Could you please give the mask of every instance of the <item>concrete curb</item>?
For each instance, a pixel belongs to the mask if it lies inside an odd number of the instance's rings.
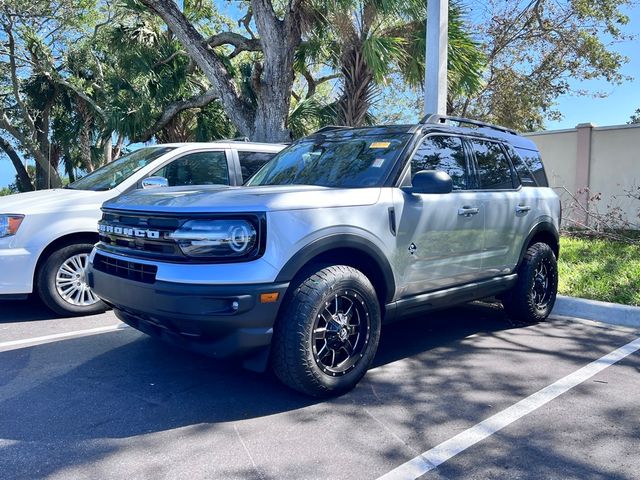
[[[624,305],[564,296],[558,295],[551,315],[556,315],[580,318],[605,323],[622,326],[633,327],[640,327],[640,307],[635,307]]]

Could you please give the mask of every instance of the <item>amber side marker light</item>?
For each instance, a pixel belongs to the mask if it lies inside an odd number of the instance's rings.
[[[24,218],[23,216],[11,216],[8,218],[9,234],[11,234],[12,235],[16,233],[22,222]]]
[[[271,293],[264,293],[260,294],[260,302],[263,303],[273,303],[277,301],[279,297],[279,293],[278,292],[275,292]]]

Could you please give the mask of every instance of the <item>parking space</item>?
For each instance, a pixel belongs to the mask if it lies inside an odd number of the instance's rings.
[[[314,400],[288,390],[269,375],[252,374],[231,363],[220,362],[169,347],[128,328],[1,348],[6,343],[119,325],[112,313],[82,319],[54,319],[42,308],[21,302],[0,304],[0,470],[6,478],[263,478],[317,478],[358,479],[377,478],[469,429],[639,337],[637,330],[555,317],[547,323],[525,327],[512,325],[497,308],[479,303],[385,326],[375,366],[353,392],[329,401]],[[639,469],[637,403],[640,392],[640,353],[631,354],[466,449],[425,474],[425,478],[636,478]]]

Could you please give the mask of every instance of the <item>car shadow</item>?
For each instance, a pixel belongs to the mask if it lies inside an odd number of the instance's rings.
[[[52,452],[39,474],[45,476],[79,462],[85,463],[108,454],[94,440],[103,439],[119,439],[202,424],[213,425],[295,411],[323,402],[332,407],[376,402],[377,394],[371,387],[372,380],[367,376],[354,391],[341,397],[325,401],[307,397],[282,386],[272,375],[247,372],[235,363],[218,361],[172,347],[128,329],[115,333],[85,337],[0,353],[0,440],[17,442],[0,448],[0,453],[19,463],[29,462],[29,455],[20,451],[22,445],[55,445],[59,453]],[[487,332],[494,334],[517,327],[509,322],[501,310],[490,305],[472,304],[465,306],[385,325],[374,367],[383,366],[404,358],[416,356],[415,391],[402,400],[411,405],[411,395],[418,395],[420,376],[431,365],[447,365],[450,356],[460,355],[462,340],[476,333]],[[432,390],[461,398],[475,386],[451,384],[449,376],[443,374]],[[386,379],[379,387],[396,392],[403,388],[403,380]],[[468,342],[463,348],[468,352],[476,348]],[[441,407],[443,416],[448,414],[445,401]]]
[[[0,386],[9,384],[19,377],[38,375],[33,360],[73,365],[71,369],[41,377],[37,383],[0,401],[0,438],[31,441],[43,440],[51,437],[72,439],[106,437],[126,437],[144,432],[170,429],[191,424],[224,422],[257,417],[303,408],[319,401],[293,391],[283,386],[270,374],[261,374],[245,371],[236,362],[223,362],[169,346],[132,330],[113,334],[84,337],[1,353],[4,367],[0,373]],[[512,327],[501,316],[483,307],[469,306],[431,315],[428,319],[414,318],[384,326],[381,343],[373,367],[380,366],[460,339],[477,332],[503,330]],[[39,424],[47,424],[47,429],[33,428]],[[105,345],[105,341],[113,342],[113,349]]]
[[[55,319],[59,317],[45,306],[36,295],[32,295],[26,300],[0,300],[0,323],[11,323],[37,321]]]

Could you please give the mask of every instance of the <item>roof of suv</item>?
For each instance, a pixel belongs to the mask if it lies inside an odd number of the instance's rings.
[[[469,119],[433,115],[427,117],[417,124],[383,125],[360,127],[330,126],[322,128],[310,136],[321,135],[328,135],[339,138],[346,138],[370,135],[414,134],[420,132],[425,133],[434,131],[479,137],[495,140],[510,144],[514,147],[537,151],[537,147],[533,141],[520,135],[516,131],[502,127]],[[460,125],[453,125],[449,122],[455,122]]]

